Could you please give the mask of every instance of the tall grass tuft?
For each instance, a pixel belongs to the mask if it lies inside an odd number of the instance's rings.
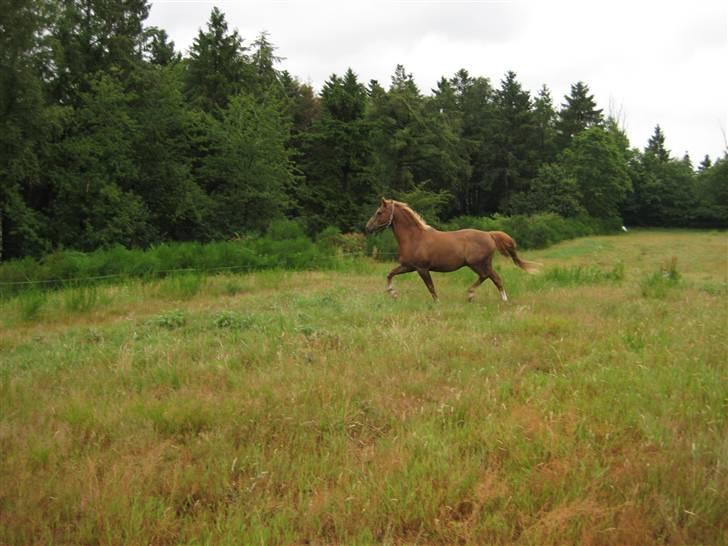
[[[171,276],[160,282],[159,289],[159,294],[164,298],[176,300],[189,300],[199,293],[204,283],[204,277],[197,273],[186,273]]]
[[[93,284],[84,286],[80,286],[63,291],[63,306],[66,311],[72,313],[81,313],[89,311],[96,306],[98,299],[98,292],[97,287]]]
[[[666,298],[671,289],[679,285],[681,279],[681,275],[677,270],[677,257],[673,256],[671,259],[663,263],[658,271],[651,274],[644,279],[640,286],[642,296],[646,298],[661,299]]]
[[[37,289],[33,289],[21,295],[17,300],[18,312],[21,321],[27,322],[31,322],[39,317],[43,307],[47,301],[47,292]]]
[[[605,283],[606,282],[621,282],[624,278],[624,263],[618,262],[609,270],[604,270],[594,266],[555,267],[548,269],[541,275],[530,279],[530,284],[537,288],[548,286],[572,286]]]

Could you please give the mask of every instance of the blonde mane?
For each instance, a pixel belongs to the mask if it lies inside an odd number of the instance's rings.
[[[403,202],[392,200],[392,204],[398,206],[402,210],[408,213],[416,223],[419,227],[426,230],[433,229],[432,227],[428,225],[422,217],[407,204]]]

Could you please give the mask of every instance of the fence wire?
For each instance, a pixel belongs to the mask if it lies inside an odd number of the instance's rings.
[[[44,285],[59,285],[104,280],[128,278],[135,278],[160,277],[182,273],[210,273],[226,271],[259,272],[278,269],[305,270],[307,268],[292,268],[284,263],[265,266],[241,265],[224,266],[208,268],[180,268],[152,271],[144,273],[121,273],[104,275],[60,278],[16,281],[0,281],[0,287]],[[313,262],[309,264],[315,266],[335,265],[338,258],[362,258],[375,259],[375,257],[354,253],[339,253],[328,259]],[[399,253],[393,252],[377,252],[376,257],[396,257]]]

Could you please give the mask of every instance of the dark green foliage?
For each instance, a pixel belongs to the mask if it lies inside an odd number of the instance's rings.
[[[146,58],[152,65],[165,66],[181,61],[181,57],[179,53],[175,52],[174,42],[170,40],[165,30],[155,27],[151,27],[145,30],[144,37],[144,50]]]
[[[80,105],[74,117],[69,120],[65,128],[65,138],[53,146],[51,161],[52,170],[47,174],[52,195],[48,209],[51,217],[50,224],[52,240],[57,244],[88,250],[120,243],[130,247],[148,244],[157,238],[150,221],[149,209],[140,196],[133,192],[133,181],[140,177],[139,165],[134,154],[134,146],[139,137],[139,125],[130,113],[129,104],[133,97],[123,89],[119,82],[105,75],[92,83],[89,91],[79,95]]]
[[[630,162],[630,174],[634,190],[622,207],[626,222],[637,225],[666,226],[704,226],[724,227],[728,225],[728,175],[725,158],[717,160],[713,165],[708,157],[703,160],[697,174],[693,170],[690,161],[674,159],[665,145],[665,137],[660,127],[657,126],[646,147],[643,154],[635,155]]]
[[[357,229],[363,222],[376,191],[369,169],[372,161],[370,135],[373,125],[364,117],[367,97],[365,87],[359,82],[351,69],[341,78],[334,74],[324,85],[321,95],[321,118],[313,122],[310,130],[303,139],[301,164],[305,179],[295,192],[304,219],[310,231],[319,231],[326,226],[333,225],[348,231]]]
[[[619,207],[632,188],[630,179],[628,175],[626,158],[613,135],[601,127],[596,126],[582,132],[574,138],[572,143],[565,151],[561,161],[566,172],[575,179],[581,194],[581,202],[588,214],[597,218],[610,219],[619,219]]]
[[[518,192],[527,191],[534,174],[535,163],[532,157],[535,151],[536,137],[536,122],[529,93],[521,88],[514,72],[508,72],[496,94],[495,102],[497,109],[495,144],[493,168],[493,181],[490,194],[492,206],[491,211],[502,210],[507,207],[513,195]]]
[[[511,198],[509,212],[517,214],[534,214],[538,212],[551,212],[565,217],[586,216],[586,210],[582,204],[583,196],[577,180],[565,167],[559,164],[544,164],[539,170],[537,176],[533,181],[529,191],[516,194]]]
[[[47,132],[52,121],[51,112],[43,109],[42,59],[45,54],[41,35],[44,23],[43,13],[38,3],[28,0],[15,0],[4,3],[0,13],[0,112],[0,260],[31,254],[40,254],[48,250],[49,246],[46,237],[45,217],[38,209],[36,201],[42,192],[41,182],[42,158]]]
[[[520,215],[508,216],[495,215],[491,217],[458,217],[446,224],[445,229],[458,229],[473,228],[488,231],[504,231],[515,239],[519,248],[543,248],[564,240],[581,237],[614,232],[616,226],[608,221],[598,220],[590,217],[572,218],[565,218],[552,213],[544,213],[531,216]]]
[[[229,32],[227,22],[223,13],[216,6],[211,12],[206,31],[200,30],[190,50],[190,56],[186,63],[186,79],[185,94],[188,100],[195,106],[212,113],[227,106],[229,98],[252,84],[253,70],[245,55],[247,49],[243,46],[243,42],[237,31]]]
[[[711,166],[704,165],[697,178],[696,185],[698,200],[698,205],[695,211],[694,221],[697,225],[710,226],[728,227],[728,156],[724,156]]]
[[[573,138],[581,132],[588,128],[600,125],[603,121],[602,110],[596,108],[596,103],[593,95],[589,95],[589,87],[581,81],[571,86],[571,94],[565,97],[565,101],[562,105],[556,125],[560,149],[564,149],[570,145]]]
[[[403,66],[398,64],[387,89],[374,80],[365,87],[350,68],[343,76],[333,75],[318,93],[278,66],[282,59],[266,31],[247,43],[215,7],[186,55],[179,53],[164,29],[145,25],[150,5],[146,0],[110,2],[99,0],[7,0],[0,14],[0,232],[0,260],[49,255],[41,270],[64,264],[69,250],[108,250],[108,255],[122,260],[123,248],[163,248],[167,242],[254,241],[249,234],[264,233],[272,223],[293,218],[311,238],[330,227],[346,234],[318,238],[337,252],[362,252],[363,248],[394,255],[394,240],[387,234],[362,242],[362,227],[382,195],[407,201],[435,226],[462,215],[516,214],[512,228],[523,230],[529,245],[560,239],[550,222],[538,222],[544,212],[576,220],[592,216],[611,225],[672,225],[725,227],[728,223],[726,159],[704,158],[694,173],[690,158],[672,159],[659,125],[643,152],[631,148],[627,137],[612,119],[605,120],[586,84],[576,82],[557,113],[547,86],[532,96],[509,70],[497,87],[463,69],[441,79],[430,93],[423,92]],[[309,250],[296,234],[286,238],[260,238],[261,249],[250,243],[249,251],[278,256],[288,247],[293,258],[256,263],[255,267],[300,266]],[[131,253],[128,263],[107,270],[136,276],[158,272],[160,254]],[[39,274],[21,261],[10,268],[20,281]],[[540,235],[530,233],[519,221],[520,215],[531,215]]]
[[[429,189],[436,192],[450,191],[459,185],[459,181],[471,175],[467,157],[467,150],[459,136],[458,116],[448,115],[440,97],[423,97],[410,74],[400,64],[395,71],[388,93],[376,83],[371,86],[369,116],[375,128],[372,133],[373,153],[372,171],[375,180],[390,192],[397,193],[408,192],[425,183]]]
[[[103,0],[70,0],[62,2],[49,2],[50,9],[53,13],[53,19],[49,27],[49,40],[52,51],[52,63],[49,64],[51,95],[62,104],[77,105],[81,94],[89,91],[91,83],[97,79],[101,73],[117,72],[126,76],[141,62],[145,35],[143,24],[147,17],[150,7],[147,0],[130,0],[122,2],[110,2]]]
[[[6,296],[40,287],[49,288],[64,286],[72,282],[84,287],[100,282],[122,278],[153,278],[169,276],[175,277],[165,289],[176,297],[193,295],[201,288],[201,274],[230,271],[255,271],[276,268],[304,270],[329,267],[335,264],[335,249],[329,245],[312,243],[297,223],[287,220],[273,222],[265,235],[237,240],[204,244],[191,242],[162,244],[146,250],[130,250],[120,246],[88,253],[73,251],[58,251],[38,261],[28,258],[8,262],[0,265],[0,296]]]
[[[286,190],[293,182],[293,169],[286,144],[288,137],[288,127],[284,118],[280,115],[278,102],[271,100],[257,100],[251,96],[241,94],[233,97],[219,120],[212,116],[203,115],[198,119],[206,138],[206,156],[200,161],[195,173],[210,199],[211,216],[207,221],[208,236],[213,239],[227,238],[247,231],[262,230],[274,219],[280,218],[287,206]]]

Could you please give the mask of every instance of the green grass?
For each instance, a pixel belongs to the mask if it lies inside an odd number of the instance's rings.
[[[479,288],[471,305],[465,294],[475,275],[467,271],[433,276],[442,303],[435,305],[416,274],[394,278],[401,298],[391,301],[383,290],[390,265],[362,259],[340,271],[313,272],[273,271],[151,281],[131,280],[82,293],[75,288],[46,293],[25,293],[0,304],[0,544],[728,544],[728,414],[726,237],[719,232],[640,231],[618,236],[581,239],[522,255],[545,264],[542,275],[530,276],[500,258],[495,262],[512,301],[502,304],[490,282]]]

